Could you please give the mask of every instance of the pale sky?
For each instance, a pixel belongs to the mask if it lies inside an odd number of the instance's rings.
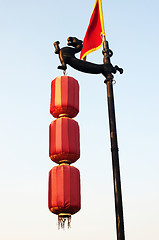
[[[75,118],[80,127],[81,157],[74,165],[81,171],[81,192],[82,206],[80,212],[72,217],[72,226],[70,230],[59,231],[57,225],[57,216],[48,211],[48,171],[56,165],[49,158],[49,137],[48,130],[50,122],[54,120],[49,112],[51,81],[63,73],[56,68],[60,63],[58,57],[54,52],[53,42],[57,40],[61,41],[61,47],[66,45],[68,36],[75,36],[83,40],[93,8],[95,0],[68,1],[34,0],[20,1],[0,0],[0,49],[0,106],[1,114],[0,137],[0,154],[1,158],[0,177],[0,239],[7,240],[54,240],[61,240],[64,236],[66,240],[79,240],[116,239],[113,185],[106,92],[103,75],[91,75],[78,72],[68,67],[67,74],[78,80],[80,87],[80,114]],[[113,51],[112,63],[124,68],[124,75],[116,74],[114,89],[121,175],[126,240],[159,240],[159,173],[159,143],[158,139],[159,133],[159,96],[158,92],[159,86],[158,61],[159,51],[159,26],[159,4],[158,0],[146,1],[125,1],[103,1],[103,12],[106,32],[110,47]],[[103,57],[100,50],[89,55],[87,60],[98,63],[102,63]]]

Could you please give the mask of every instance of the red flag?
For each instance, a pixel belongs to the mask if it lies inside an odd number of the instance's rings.
[[[86,34],[84,38],[83,44],[83,48],[80,55],[80,59],[84,59],[88,54],[100,48],[101,47],[103,42],[102,37],[105,36],[103,17],[102,10],[102,5],[101,0],[96,0],[89,24]]]

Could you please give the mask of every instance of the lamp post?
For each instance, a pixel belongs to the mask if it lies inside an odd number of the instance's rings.
[[[112,161],[113,175],[114,185],[115,207],[116,220],[117,240],[125,240],[124,225],[123,215],[122,196],[120,176],[119,156],[118,153],[117,133],[116,129],[115,108],[114,104],[113,85],[112,83],[114,76],[112,75],[119,71],[121,75],[123,73],[123,69],[118,67],[111,64],[110,57],[114,54],[109,48],[108,41],[106,41],[106,37],[104,36],[103,46],[103,50],[102,52],[104,56],[103,64],[97,64],[81,60],[76,58],[75,54],[81,51],[83,46],[82,41],[74,37],[69,37],[67,47],[63,47],[61,50],[59,46],[60,42],[58,41],[54,43],[55,49],[55,53],[60,55],[59,56],[61,64],[58,68],[63,70],[65,72],[67,68],[67,64],[79,71],[92,74],[103,74],[106,79],[105,79],[104,83],[106,84],[107,88],[108,112],[109,117],[110,135],[111,145]],[[68,46],[72,46],[73,47],[68,47]]]

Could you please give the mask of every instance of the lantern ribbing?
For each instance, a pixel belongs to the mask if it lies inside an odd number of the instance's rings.
[[[80,173],[78,169],[70,165],[79,159],[80,155],[80,136],[78,123],[73,119],[79,112],[79,86],[77,80],[71,77],[66,76],[62,76],[54,79],[51,84],[51,95],[50,112],[56,119],[51,122],[49,129],[49,155],[52,161],[60,165],[52,168],[49,173],[48,205],[50,211],[58,215],[58,222],[59,227],[64,228],[66,220],[67,220],[68,229],[70,227],[71,215],[79,211],[81,207],[80,188]]]

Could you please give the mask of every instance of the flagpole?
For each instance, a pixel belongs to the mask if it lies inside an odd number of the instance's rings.
[[[107,94],[108,110],[109,120],[110,134],[111,146],[112,160],[113,176],[114,190],[115,204],[116,222],[117,240],[124,240],[125,238],[124,225],[123,213],[122,194],[121,188],[120,171],[118,148],[117,135],[116,125],[115,110],[114,100],[113,87],[113,80],[114,76],[110,73],[108,73],[104,82],[107,86]],[[113,54],[113,53],[109,48],[108,41],[106,41],[106,37],[104,36],[103,46],[103,50],[104,60],[103,58],[104,64],[106,64],[110,63],[110,58]]]

